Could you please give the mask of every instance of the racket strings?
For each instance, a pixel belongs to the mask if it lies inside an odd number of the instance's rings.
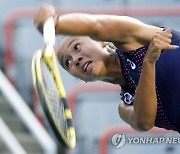
[[[41,63],[42,67],[42,71],[43,81],[45,86],[47,98],[48,99],[48,103],[47,105],[50,111],[50,114],[53,115],[53,116],[56,121],[57,122],[55,122],[58,127],[67,139],[67,130],[68,128],[66,119],[64,115],[64,105],[61,101],[61,99],[59,95],[58,89],[56,85],[55,79],[52,73],[46,63],[42,60]]]

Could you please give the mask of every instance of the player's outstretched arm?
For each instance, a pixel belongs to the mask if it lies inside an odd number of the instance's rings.
[[[79,13],[74,13],[58,16],[54,7],[50,5],[43,5],[35,12],[34,17],[34,22],[36,27],[41,31],[44,23],[46,19],[50,16],[53,16],[56,28],[56,34],[75,35],[79,36],[80,35],[86,35],[102,41],[117,42],[124,43],[122,44],[137,42],[137,41],[141,41],[143,43],[151,40],[154,32],[157,31],[157,27],[151,26],[143,23],[136,19],[126,16],[104,15],[95,15]]]

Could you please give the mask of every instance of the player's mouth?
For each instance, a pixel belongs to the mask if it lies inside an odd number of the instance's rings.
[[[93,61],[89,61],[85,63],[84,64],[82,68],[83,72],[87,72],[89,66],[92,62]]]

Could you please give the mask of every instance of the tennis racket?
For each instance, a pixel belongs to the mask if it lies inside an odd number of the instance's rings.
[[[66,98],[66,95],[60,75],[57,60],[54,49],[55,39],[55,29],[54,22],[52,17],[50,17],[45,23],[43,27],[43,33],[45,46],[45,50],[38,50],[34,53],[32,61],[32,73],[33,81],[35,89],[40,101],[45,114],[51,126],[53,131],[61,143],[67,147],[68,148],[74,148],[76,143],[75,130],[73,126],[71,109],[70,111]]]

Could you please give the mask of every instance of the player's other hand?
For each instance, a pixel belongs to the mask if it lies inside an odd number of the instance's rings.
[[[45,22],[48,18],[48,17],[53,16],[55,19],[55,15],[56,13],[55,9],[52,5],[46,4],[42,5],[39,9],[38,8],[34,15],[34,19],[33,17],[34,23],[35,25],[38,30],[42,33],[43,31],[43,26]]]
[[[171,37],[172,39],[171,29],[167,28],[169,29],[165,29],[167,30],[161,32],[157,32],[152,39],[151,43],[150,44],[144,60],[150,62],[150,63],[154,63],[159,59],[160,55],[166,51],[166,50],[170,50],[178,48],[179,47],[175,45],[171,45]]]

